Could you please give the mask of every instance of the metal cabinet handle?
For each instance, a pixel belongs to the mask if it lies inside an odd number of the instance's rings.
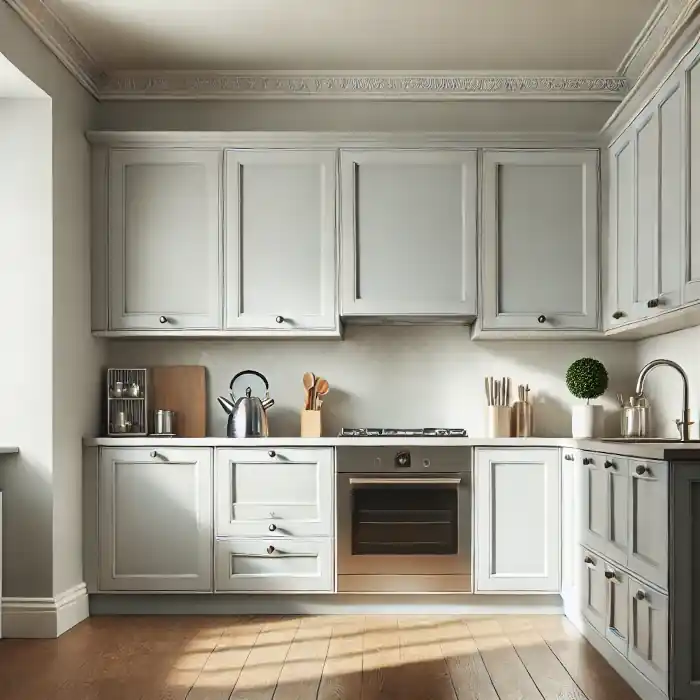
[[[266,550],[269,555],[273,554],[276,551],[274,546],[270,545],[271,546],[268,546]]]
[[[568,461],[574,461],[574,457],[572,454],[568,453],[567,452],[564,456],[564,459]]]
[[[165,316],[161,316],[159,317],[159,321],[161,324],[165,324],[169,322],[169,319]]]
[[[639,464],[641,465],[637,465],[635,469],[636,473],[637,474],[641,476],[646,474],[649,470],[646,466]]]
[[[150,457],[153,458],[159,457],[158,456],[158,452],[156,451],[151,451],[150,453]]]
[[[539,315],[537,319],[538,323],[543,324],[547,321],[547,317],[546,316],[542,314],[543,315]]]
[[[277,454],[274,450],[269,450],[268,453],[269,457],[273,458],[276,457],[276,453]]]
[[[616,579],[616,575],[614,571],[610,571],[608,570],[604,572],[604,575],[606,579],[611,580]]]
[[[619,320],[625,317],[625,313],[621,311],[618,310],[612,314],[612,318],[616,320]]]
[[[270,524],[268,529],[269,529],[270,532],[273,532],[277,530],[277,526],[274,524]]]
[[[595,562],[590,556],[586,556],[584,559],[584,563],[590,568],[595,568]]]
[[[660,302],[658,298],[654,298],[656,299],[652,299],[647,302],[647,307],[651,309],[656,308],[659,306]]]
[[[614,462],[605,460],[604,464],[604,468],[607,469],[617,469],[617,465]]]
[[[412,485],[458,485],[462,482],[460,477],[448,478],[392,478],[368,478],[350,477],[348,481],[352,485],[397,485],[402,486],[407,484]]]
[[[593,464],[593,460],[592,458],[585,457],[582,461],[583,465],[589,465]]]
[[[279,325],[280,324],[284,323],[285,319],[283,316],[279,315],[277,316],[276,317],[276,321]]]
[[[646,597],[646,593],[642,590],[638,590],[635,595],[635,598],[640,601],[644,601]]]

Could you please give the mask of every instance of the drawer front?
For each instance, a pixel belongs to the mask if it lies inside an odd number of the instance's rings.
[[[578,467],[582,508],[580,512],[581,523],[580,527],[581,541],[583,545],[599,552],[605,552],[608,540],[609,517],[608,498],[608,485],[607,474],[603,466],[604,459],[602,455],[589,452],[581,452]]]
[[[334,541],[328,537],[311,540],[269,538],[265,539],[220,539],[215,542],[215,590],[219,592],[229,591],[250,592],[333,592],[333,557]]]
[[[628,604],[629,576],[624,572],[606,561],[603,566],[607,592],[606,621],[605,637],[621,654],[626,655],[628,648]]]
[[[629,518],[628,567],[641,577],[667,590],[668,584],[668,466],[665,462],[630,460]]]
[[[668,614],[668,597],[660,593],[630,576],[628,601],[629,637],[628,660],[655,685],[665,693],[668,693],[668,657],[669,637]]]
[[[607,589],[603,559],[591,551],[581,548],[580,555],[582,559],[580,592],[581,596],[581,613],[591,626],[604,636],[606,631]]]
[[[327,449],[219,449],[216,456],[216,535],[222,537],[320,537],[333,535],[333,472],[332,451]]]

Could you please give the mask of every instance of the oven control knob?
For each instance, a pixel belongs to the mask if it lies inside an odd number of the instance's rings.
[[[403,468],[407,468],[411,466],[411,459],[410,452],[398,452],[395,457],[395,466]]]

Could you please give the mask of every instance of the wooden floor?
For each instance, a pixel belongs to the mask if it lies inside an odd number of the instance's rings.
[[[376,698],[414,700],[636,700],[637,696],[563,617],[486,617],[402,616],[264,617],[92,617],[57,640],[0,640],[0,697],[4,700],[158,699],[219,700],[372,700]]]

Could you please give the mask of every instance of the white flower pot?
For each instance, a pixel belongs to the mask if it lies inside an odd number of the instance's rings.
[[[598,417],[600,406],[596,405],[578,405],[572,407],[572,437],[576,439],[586,439],[595,437],[598,424]]]

